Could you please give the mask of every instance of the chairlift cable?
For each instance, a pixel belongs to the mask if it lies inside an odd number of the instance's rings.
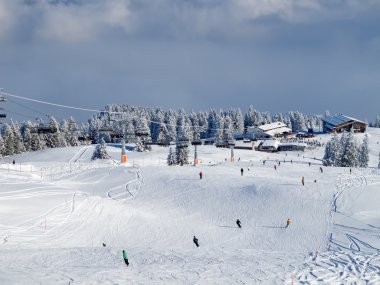
[[[61,104],[54,103],[46,101],[29,98],[8,93],[9,92],[0,91],[0,95],[1,94],[7,97],[11,97],[42,104],[58,107],[77,110],[82,111],[100,113],[118,114],[122,114],[125,112],[116,112],[100,110],[94,109],[84,108],[72,106]],[[162,124],[166,126],[169,126],[177,128],[179,126],[172,124],[165,123],[163,122],[159,122],[151,120],[147,120],[147,122],[161,125]],[[193,132],[195,129],[199,129],[199,131],[206,130],[202,128],[204,127],[196,126],[188,126],[189,129],[193,129]],[[227,130],[223,128],[222,128],[219,128],[215,129],[206,129],[212,131]]]
[[[11,99],[8,99],[8,102],[10,102],[14,104],[29,110],[37,114],[39,114],[45,116],[51,116],[45,113],[43,113],[33,108],[26,106]]]

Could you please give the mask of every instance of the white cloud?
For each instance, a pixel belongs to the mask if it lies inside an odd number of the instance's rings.
[[[246,36],[250,37],[266,33],[268,29],[260,25],[255,25],[255,21],[264,17],[276,17],[286,22],[299,23],[311,21],[322,21],[326,18],[333,17],[339,18],[352,17],[359,14],[363,15],[374,7],[379,8],[379,1],[371,0],[366,1],[358,0],[337,1],[325,0],[212,0],[207,1],[193,0],[84,0],[61,1],[41,0],[26,1],[22,0],[0,0],[0,37],[11,33],[19,24],[17,19],[29,20],[31,24],[23,28],[29,29],[30,34],[46,39],[67,42],[85,41],[95,39],[115,29],[123,31],[129,34],[139,34],[152,31],[174,37],[198,36],[202,37],[213,36]]]

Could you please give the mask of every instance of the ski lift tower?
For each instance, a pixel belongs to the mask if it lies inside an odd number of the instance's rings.
[[[125,144],[125,129],[123,126],[121,133],[118,134],[118,137],[121,138],[121,162],[122,164],[126,164],[127,162],[127,158]],[[110,112],[108,113],[109,117],[109,120],[114,122],[118,122],[122,121],[126,119],[126,114],[123,112]]]
[[[235,142],[232,140],[228,140],[226,143],[228,147],[229,145],[231,152],[230,161],[233,162],[234,162],[235,158],[234,160],[234,152]]]
[[[199,145],[202,145],[202,141],[200,140],[194,140],[192,143],[192,144],[194,147],[194,165],[196,168],[199,164],[197,149],[198,144]]]

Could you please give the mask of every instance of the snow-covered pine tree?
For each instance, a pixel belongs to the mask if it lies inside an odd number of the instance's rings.
[[[208,132],[208,116],[207,112],[201,112],[199,113],[198,114],[198,119],[200,134],[200,139],[207,138]]]
[[[50,119],[49,123],[49,127],[52,132],[47,134],[45,138],[46,140],[46,146],[49,148],[65,147],[67,146],[66,141],[61,132],[60,133],[60,129],[58,123],[54,117],[52,116]]]
[[[32,133],[31,136],[31,150],[34,151],[40,150],[45,148],[46,146],[45,142],[40,136],[38,133]]]
[[[188,158],[189,160],[189,148],[182,145],[177,142],[176,149],[175,154],[176,152],[176,160],[177,164],[182,166],[189,163]]]
[[[25,152],[25,150],[21,137],[20,129],[17,123],[14,123],[12,122],[11,126],[14,138],[14,154],[19,154]]]
[[[375,122],[373,126],[377,128],[380,128],[380,117],[378,114],[375,121]]]
[[[150,128],[148,126],[147,118],[147,114],[141,110],[140,115],[141,116],[136,122],[136,132],[138,137],[136,141],[136,149],[137,151],[141,151],[141,147],[142,147],[142,151],[148,151],[152,148],[147,144],[152,141]]]
[[[252,105],[250,105],[247,112],[244,117],[244,127],[246,128],[251,126],[255,126],[255,125],[257,122],[257,112]]]
[[[110,156],[107,151],[105,142],[102,138],[100,142],[97,146],[96,146],[91,159],[93,160],[100,159],[109,159],[110,157]]]
[[[325,153],[323,159],[323,163],[325,166],[329,166],[333,165],[332,158],[332,146],[331,148],[332,143],[331,140],[327,142],[325,148]]]
[[[208,126],[207,137],[211,138],[216,136],[216,133],[218,128],[219,114],[213,109],[209,111],[207,123]]]
[[[369,153],[368,140],[368,136],[369,135],[365,134],[363,141],[360,147],[359,156],[359,167],[367,168],[368,167],[369,159]]]
[[[336,132],[334,132],[334,133],[331,140],[331,154],[330,158],[333,166],[339,166],[340,164],[341,157],[342,155],[343,147],[344,146],[340,145],[338,136]]]
[[[179,113],[177,125],[177,138],[182,141],[190,141],[192,135],[190,127],[190,122],[187,117],[185,111],[181,109]]]
[[[11,155],[15,154],[15,150],[14,148],[15,144],[14,139],[14,134],[10,125],[6,123],[3,129],[3,133],[4,145],[5,149],[4,151],[4,155]]]
[[[188,146],[189,144],[189,136],[190,136],[188,123],[186,122],[184,118],[183,117],[180,121],[179,119],[177,135],[176,148],[176,152],[175,150],[176,156],[176,160],[177,164],[181,165],[188,164],[189,150]]]
[[[242,113],[239,107],[230,111],[229,114],[232,121],[233,127],[233,133],[238,136],[243,136],[244,132],[244,122]]]
[[[67,132],[65,136],[67,144],[67,145],[72,146],[77,146],[80,144],[78,138],[78,127],[74,119],[75,118],[70,117],[67,121]]]
[[[134,127],[132,119],[129,119],[126,124],[125,131],[124,129],[125,133],[124,136],[125,142],[129,143],[135,140],[135,127]]]
[[[156,109],[152,116],[152,122],[150,122],[150,125],[152,140],[153,143],[157,143],[157,140],[160,132],[161,126],[161,125],[164,121],[164,112],[161,108],[157,108],[159,109]]]
[[[170,143],[170,137],[169,137],[167,128],[165,124],[163,123],[161,123],[158,131],[158,135],[156,139],[156,143],[160,145],[169,145]]]
[[[169,140],[172,142],[176,141],[177,135],[176,137],[177,131],[176,132],[177,127],[177,123],[178,115],[175,111],[171,110],[168,110],[170,111],[166,113],[164,121],[168,130],[168,132]]]
[[[352,129],[347,136],[345,140],[345,142],[341,159],[340,164],[341,167],[357,167],[359,163],[359,152],[355,138]]]
[[[190,115],[191,131],[191,135],[190,140],[191,142],[195,141],[199,141],[200,139],[200,132],[199,119],[196,113],[192,112]]]
[[[175,149],[174,151],[172,147],[169,147],[169,153],[167,159],[167,164],[170,166],[176,165],[177,164],[176,155]]]
[[[341,166],[341,159],[343,151],[343,146],[342,146],[337,134],[334,132],[329,142],[327,142],[325,149],[325,154],[323,160],[324,164],[327,166],[334,166],[338,167]],[[343,141],[346,141],[346,135],[342,134],[343,138]]]
[[[215,135],[215,146],[217,147],[221,147],[225,145],[224,136],[224,118],[220,116],[218,118],[217,127]]]
[[[137,137],[136,141],[135,142],[135,151],[140,152],[144,152],[145,148],[144,149],[144,145],[142,141],[141,137]]]
[[[227,115],[225,118],[224,123],[223,138],[224,142],[232,142],[233,140],[233,126],[231,118]]]
[[[32,137],[31,130],[30,126],[31,126],[30,122],[27,122],[24,126],[23,135],[23,139],[25,151],[28,152],[32,151]]]
[[[3,157],[5,152],[5,148],[4,141],[0,132],[0,157]]]

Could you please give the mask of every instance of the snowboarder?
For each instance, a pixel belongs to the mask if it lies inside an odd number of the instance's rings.
[[[320,172],[323,173],[323,169],[324,168],[320,167]]]
[[[129,266],[128,256],[126,251],[124,249],[123,252],[123,258],[127,266]]]
[[[202,180],[203,174],[201,170],[199,173],[200,180]]]
[[[236,224],[237,224],[240,229],[241,227],[241,223],[239,219],[237,219]]]
[[[290,218],[288,218],[285,228],[287,228],[291,223],[291,222]]]
[[[196,236],[194,236],[193,239],[194,244],[198,247],[199,247],[198,238],[197,240]]]
[[[104,243],[102,243],[103,247],[106,247],[106,244]]]
[[[13,160],[13,165],[15,165],[15,160]]]
[[[243,172],[244,172],[243,168],[241,168],[241,176],[243,176]]]
[[[304,176],[302,176],[301,181],[301,182],[304,187]]]

